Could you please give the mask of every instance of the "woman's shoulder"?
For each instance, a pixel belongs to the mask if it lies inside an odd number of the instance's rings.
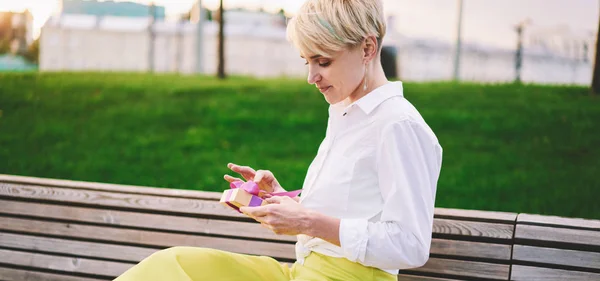
[[[405,121],[420,122],[425,122],[422,116],[415,106],[411,103],[403,96],[395,96],[388,99],[381,103],[373,112],[372,116],[374,121],[385,124]]]
[[[402,96],[397,96],[384,101],[373,113],[373,123],[377,128],[380,133],[385,133],[386,129],[390,128],[393,126],[411,126],[417,130],[427,135],[437,142],[437,137],[431,128],[416,107],[411,104],[407,99]]]

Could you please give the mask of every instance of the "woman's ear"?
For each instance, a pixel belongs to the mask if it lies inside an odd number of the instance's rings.
[[[377,40],[375,36],[367,36],[363,42],[363,61],[364,59],[367,63],[368,62],[372,61],[375,57],[377,53],[378,48],[379,48]]]

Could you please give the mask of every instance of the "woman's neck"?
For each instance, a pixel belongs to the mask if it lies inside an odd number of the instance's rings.
[[[372,63],[367,71],[367,77],[365,77],[366,81],[363,80],[351,95],[347,98],[347,104],[350,104],[356,101],[365,96],[374,90],[388,83],[389,82],[386,76],[382,66],[380,60],[377,60]],[[365,90],[363,89],[365,81],[367,84],[367,89]]]

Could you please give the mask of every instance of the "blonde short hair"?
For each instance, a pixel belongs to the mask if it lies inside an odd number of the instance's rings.
[[[302,54],[316,54],[328,56],[347,47],[351,48],[359,45],[368,36],[375,36],[378,40],[379,49],[386,31],[386,25],[381,0],[307,0],[299,10],[297,14],[289,21],[287,28],[287,38]]]

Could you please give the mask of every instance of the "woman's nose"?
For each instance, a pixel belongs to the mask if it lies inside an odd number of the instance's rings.
[[[307,80],[309,84],[314,84],[320,81],[321,77],[319,73],[315,71],[311,71],[310,68],[308,74],[308,79]]]

